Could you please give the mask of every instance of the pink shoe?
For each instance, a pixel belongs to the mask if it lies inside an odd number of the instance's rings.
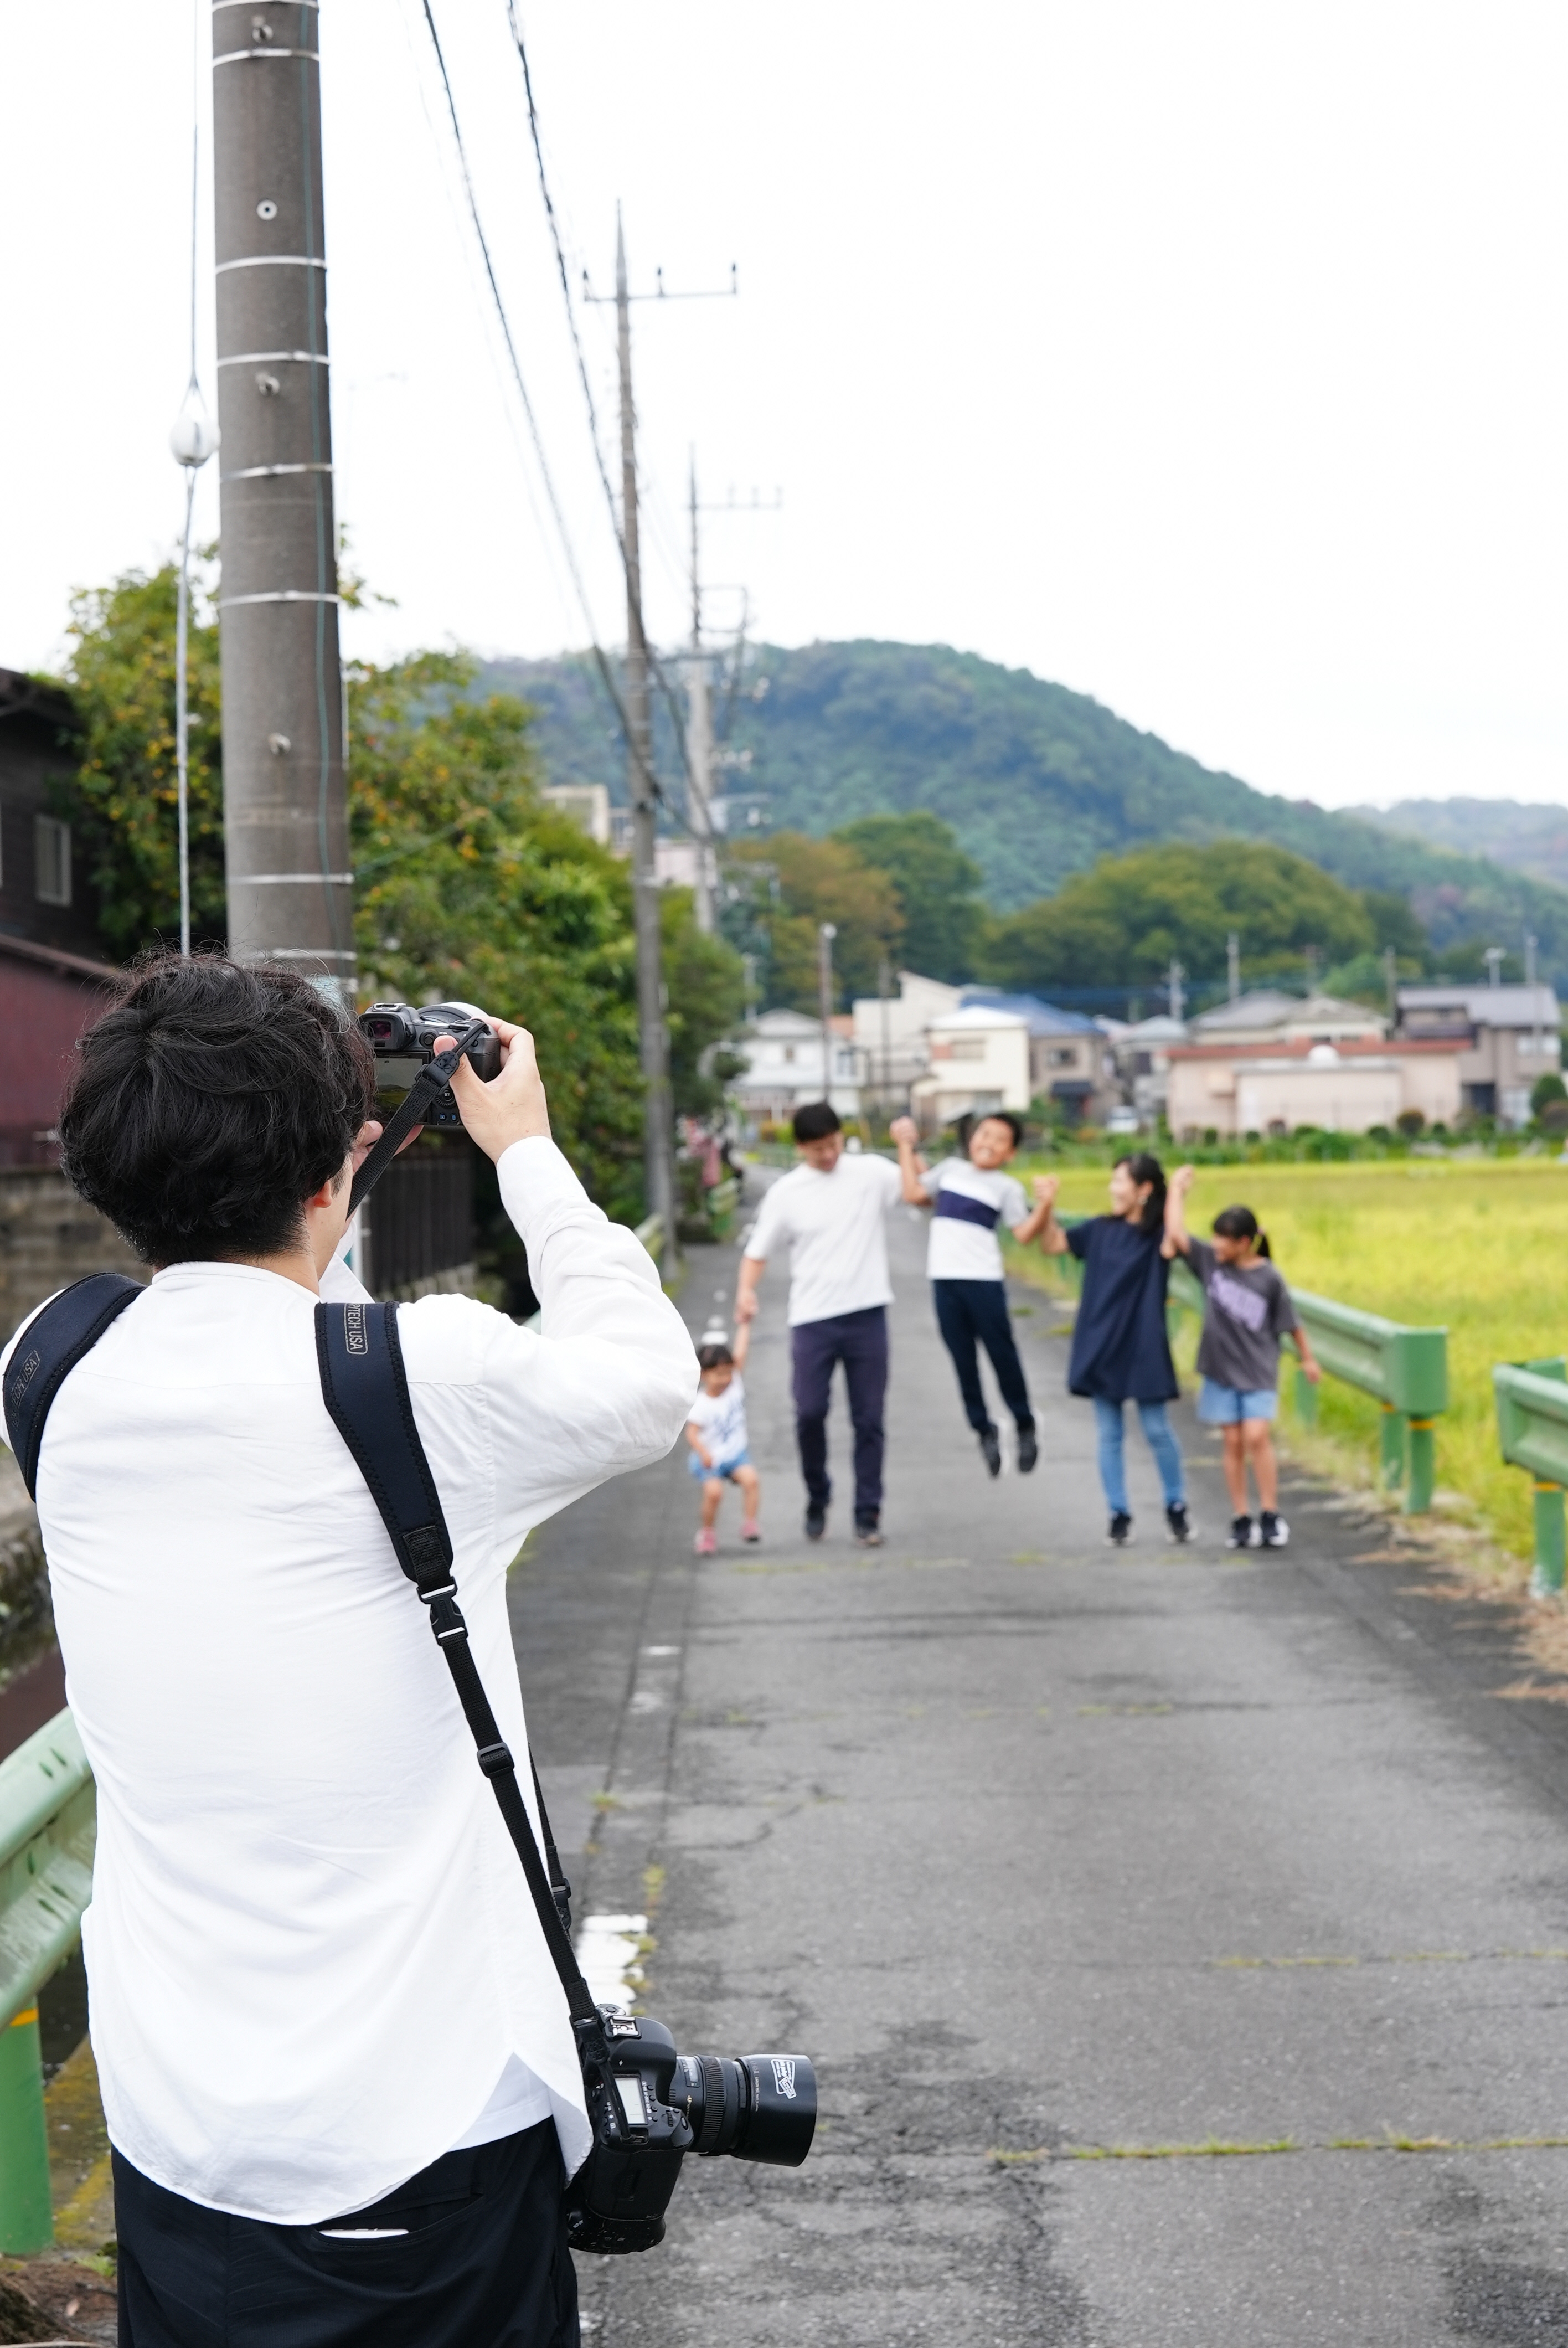
[[[762,1537],[760,1524],[754,1517],[743,1520],[741,1527],[741,1537],[743,1542],[751,1544],[760,1543]]]
[[[716,1553],[718,1544],[716,1530],[711,1528],[703,1528],[698,1531],[693,1545],[695,1553],[699,1555],[712,1555]]]

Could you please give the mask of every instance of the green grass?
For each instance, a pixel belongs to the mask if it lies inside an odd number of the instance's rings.
[[[1188,1200],[1189,1227],[1201,1235],[1225,1204],[1247,1203],[1266,1228],[1282,1272],[1296,1285],[1409,1324],[1448,1327],[1451,1408],[1438,1425],[1439,1487],[1463,1496],[1486,1530],[1517,1557],[1529,1558],[1532,1544],[1531,1478],[1501,1463],[1491,1373],[1495,1363],[1568,1352],[1568,1164],[1553,1157],[1389,1160],[1382,1164],[1262,1165],[1202,1169]],[[1370,1464],[1376,1457],[1379,1412],[1375,1402],[1329,1378],[1320,1388],[1319,1433]],[[1106,1204],[1104,1169],[1063,1169],[1059,1204],[1071,1211],[1102,1211]],[[1012,1267],[1035,1284],[1066,1295],[1061,1274],[1036,1251],[1011,1251]],[[1282,1382],[1287,1430],[1294,1380],[1287,1369]],[[1189,1369],[1194,1338],[1185,1333],[1177,1361]]]

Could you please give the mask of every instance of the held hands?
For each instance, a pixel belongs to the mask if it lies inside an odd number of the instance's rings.
[[[759,1301],[754,1290],[743,1289],[737,1292],[734,1308],[734,1317],[737,1324],[747,1324],[756,1316],[759,1307]]]
[[[1049,1209],[1053,1206],[1060,1188],[1060,1180],[1057,1176],[1036,1176],[1032,1182],[1032,1191],[1038,1205]]]
[[[477,1077],[466,1058],[458,1063],[450,1088],[467,1132],[487,1155],[497,1161],[513,1143],[528,1138],[550,1138],[548,1107],[532,1036],[526,1029],[486,1014],[501,1045],[501,1072],[488,1084]],[[437,1049],[448,1048],[456,1039],[447,1036],[437,1039]]]
[[[1178,1168],[1171,1178],[1169,1188],[1172,1194],[1179,1199],[1184,1199],[1196,1179],[1197,1169],[1194,1164],[1186,1164]]]
[[[906,1115],[894,1118],[889,1128],[890,1138],[896,1146],[901,1148],[907,1147],[912,1148],[917,1147],[919,1138],[918,1129],[912,1117]]]

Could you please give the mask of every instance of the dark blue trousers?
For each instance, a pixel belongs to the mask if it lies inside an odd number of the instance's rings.
[[[826,1423],[834,1366],[843,1363],[854,1434],[855,1519],[857,1528],[878,1523],[883,1494],[884,1429],[883,1417],[888,1364],[886,1310],[881,1305],[796,1325],[792,1331],[793,1389],[801,1465],[812,1509],[825,1511],[832,1493],[827,1464]]]
[[[976,1431],[984,1431],[991,1425],[979,1370],[978,1345],[983,1344],[991,1362],[1004,1402],[1020,1428],[1033,1424],[1029,1393],[1012,1331],[1003,1281],[936,1279],[931,1283],[938,1328],[954,1364],[968,1419]]]
[[[119,2348],[579,2348],[576,2278],[565,2228],[562,2167],[554,2124],[548,2121],[487,2146],[446,2154],[372,2208],[316,2225],[273,2224],[210,2210],[153,2183],[115,2152],[112,2164],[118,2238]],[[333,2240],[328,2226],[385,2230],[381,2239]]]

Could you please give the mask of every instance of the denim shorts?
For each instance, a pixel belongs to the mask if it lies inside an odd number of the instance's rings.
[[[688,1472],[694,1479],[706,1480],[714,1478],[734,1481],[735,1469],[750,1465],[748,1449],[711,1468],[705,1467],[694,1450],[688,1450]]]
[[[1200,1422],[1213,1426],[1236,1425],[1245,1420],[1272,1420],[1277,1413],[1277,1393],[1273,1389],[1242,1390],[1223,1385],[1204,1376],[1196,1407]]]

